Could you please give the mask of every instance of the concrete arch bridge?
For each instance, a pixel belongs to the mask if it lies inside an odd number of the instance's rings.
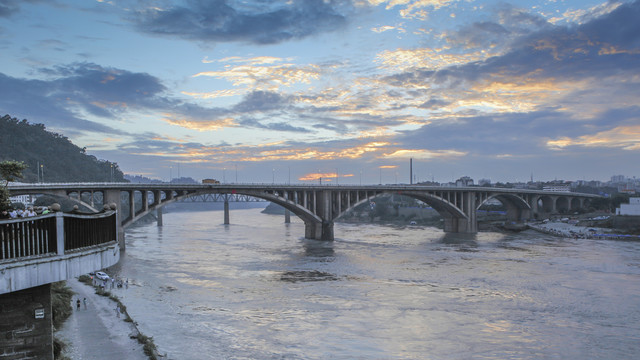
[[[507,217],[514,221],[523,221],[539,215],[553,214],[563,210],[569,211],[587,206],[597,195],[568,192],[557,192],[534,190],[476,187],[444,187],[409,185],[328,185],[230,184],[171,184],[167,183],[151,184],[110,183],[68,183],[64,184],[22,184],[9,186],[10,195],[35,194],[49,194],[70,197],[78,200],[89,199],[86,205],[92,206],[97,195],[102,198],[102,203],[107,204],[115,203],[118,208],[119,239],[124,246],[124,229],[145,215],[175,201],[201,196],[212,196],[225,202],[225,223],[228,223],[228,201],[245,201],[250,198],[263,199],[280,205],[305,221],[305,238],[324,240],[332,240],[334,236],[333,229],[334,220],[357,205],[370,201],[379,196],[397,194],[417,199],[429,205],[444,218],[444,232],[474,233],[478,231],[476,212],[483,204],[492,199],[500,201],[507,208]]]

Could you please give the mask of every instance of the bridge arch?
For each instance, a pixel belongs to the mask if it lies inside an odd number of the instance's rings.
[[[545,195],[543,196],[538,196],[535,200],[538,210],[540,210],[545,213],[551,213],[555,212],[555,201],[553,197],[549,195]]]
[[[561,197],[557,197],[556,202],[555,209],[560,212],[565,212],[569,210],[570,209],[570,205],[569,200],[568,198],[564,196],[559,196]]]
[[[530,204],[522,197],[516,194],[508,193],[510,194],[494,194],[489,196],[478,204],[476,210],[481,209],[479,208],[493,198],[500,201],[507,210],[507,219],[514,221],[520,221],[529,218],[532,209]]]
[[[130,208],[134,209],[134,213],[130,211],[130,216],[122,221],[123,228],[127,228],[144,216],[169,204],[189,197],[216,193],[227,195],[238,194],[250,196],[263,199],[278,204],[291,212],[304,221],[306,229],[305,233],[311,237],[322,227],[323,219],[302,206],[282,196],[277,192],[272,193],[256,191],[237,191],[233,190],[225,191],[221,191],[218,189],[207,189],[207,190],[192,192],[165,192],[140,191],[143,200],[142,207],[139,211],[135,211],[135,204],[130,204]],[[147,193],[150,192],[154,195],[153,202],[149,203]],[[136,194],[131,192],[129,194],[130,198]]]
[[[570,201],[570,209],[573,210],[577,210],[582,208],[582,200],[576,197],[572,197]]]

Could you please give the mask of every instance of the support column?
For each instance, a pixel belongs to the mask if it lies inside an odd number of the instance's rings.
[[[142,200],[142,210],[145,212],[149,211],[148,210],[148,192],[147,190],[143,190],[142,192],[141,190]]]
[[[466,228],[463,232],[470,233],[477,233],[478,229],[477,220],[476,205],[476,201],[475,194],[471,192],[467,192],[462,194],[463,208],[466,215],[467,215]]]
[[[158,227],[162,227],[163,225],[163,211],[162,207],[157,207],[156,212],[157,225]]]
[[[129,195],[129,204],[128,202],[129,210],[129,216],[132,221],[135,217],[135,191],[131,190],[132,191],[128,191]]]
[[[105,190],[103,193],[103,200],[104,204],[114,204],[116,208],[116,218],[118,237],[117,237],[120,249],[125,251],[125,237],[124,230],[122,227],[121,206],[122,208],[121,194],[120,190]]]
[[[285,223],[288,224],[291,222],[290,217],[290,211],[287,209],[285,209]]]
[[[229,207],[228,194],[225,194],[224,197],[224,224],[226,225],[230,224],[229,213]]]
[[[305,221],[305,238],[310,239],[320,239],[321,237],[321,228],[320,224]]]

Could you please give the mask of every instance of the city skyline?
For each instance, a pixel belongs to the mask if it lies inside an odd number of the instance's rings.
[[[0,112],[59,131],[90,154],[116,162],[125,173],[167,180],[177,176],[271,183],[332,181],[342,183],[409,183],[409,158],[413,159],[414,181],[450,182],[464,176],[496,182],[527,182],[532,174],[536,180],[608,180],[613,174],[637,175],[637,158],[640,153],[640,23],[640,1],[510,1],[506,2],[447,0],[274,1],[166,1],[149,3],[144,1],[28,1],[6,0],[0,2],[0,43],[3,66],[0,72]]]

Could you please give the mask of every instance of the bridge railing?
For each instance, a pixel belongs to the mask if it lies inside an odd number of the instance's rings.
[[[45,255],[62,255],[66,252],[98,245],[116,240],[117,234],[116,212],[109,212],[91,215],[84,215],[56,213],[27,218],[0,221],[0,262]]]
[[[0,242],[1,246],[0,255],[0,260],[13,259],[24,257],[53,253],[57,253],[56,224],[56,220],[55,215],[51,216],[41,216],[32,218],[9,220],[0,222]]]

